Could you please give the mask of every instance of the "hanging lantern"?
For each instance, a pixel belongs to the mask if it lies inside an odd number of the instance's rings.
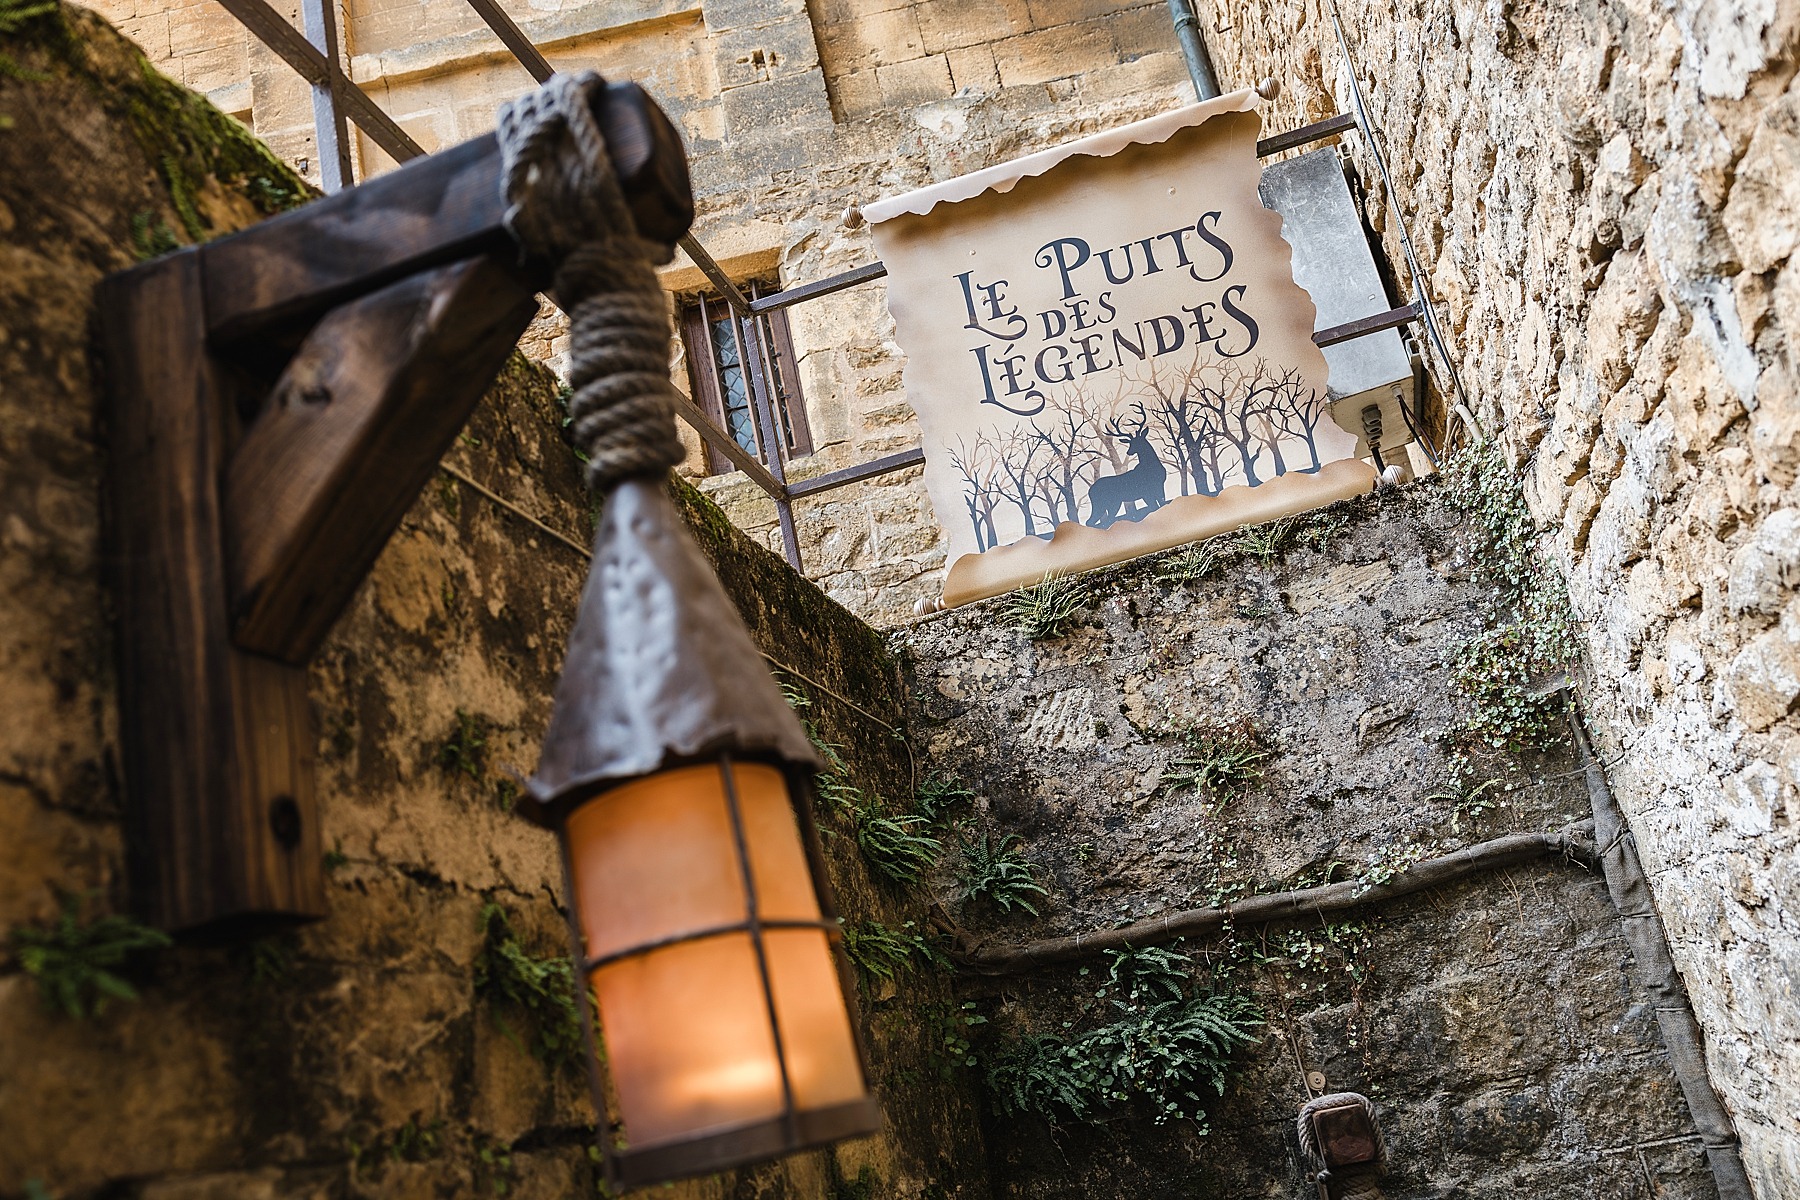
[[[595,996],[605,1056],[591,1027],[592,1005],[581,1001],[608,1177],[617,1186],[634,1186],[718,1170],[877,1130],[880,1122],[858,1041],[853,986],[810,809],[818,758],[708,564],[704,561],[660,482],[627,478],[608,496],[539,767],[521,811],[559,834],[579,986]],[[605,1131],[610,1096],[623,1127],[619,1144]]]

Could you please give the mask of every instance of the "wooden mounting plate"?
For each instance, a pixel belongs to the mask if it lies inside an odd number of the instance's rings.
[[[101,282],[99,301],[107,360],[107,424],[111,458],[108,551],[118,612],[119,703],[134,906],[159,927],[209,937],[324,915],[324,883],[311,764],[315,742],[306,693],[306,670],[238,649],[230,642],[219,489],[232,422],[232,384],[203,350],[204,314],[198,251],[186,250]]]

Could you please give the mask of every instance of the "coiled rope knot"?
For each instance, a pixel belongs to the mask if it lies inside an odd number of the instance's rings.
[[[630,477],[659,477],[686,456],[675,428],[668,311],[652,264],[669,258],[670,249],[642,238],[622,194],[593,105],[606,82],[595,71],[555,75],[539,90],[500,107],[497,132],[503,162],[502,189],[507,208],[505,223],[527,255],[553,264],[553,288],[571,323],[572,441],[588,458],[587,481],[594,490],[605,490]]]

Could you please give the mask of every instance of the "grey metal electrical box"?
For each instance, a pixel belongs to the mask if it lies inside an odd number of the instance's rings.
[[[1336,150],[1324,147],[1265,167],[1259,189],[1264,205],[1283,215],[1283,236],[1294,249],[1294,279],[1309,293],[1318,309],[1316,331],[1386,311],[1391,307],[1369,246]],[[1324,348],[1332,413],[1338,425],[1358,438],[1358,456],[1368,456],[1361,413],[1368,404],[1379,405],[1382,415],[1381,447],[1385,453],[1413,440],[1399,406],[1413,386],[1413,366],[1400,331],[1389,329]]]

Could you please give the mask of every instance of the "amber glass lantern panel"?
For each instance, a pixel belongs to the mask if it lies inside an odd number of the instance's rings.
[[[671,770],[608,790],[571,813],[566,830],[574,899],[627,1142],[635,1150],[863,1099],[866,1085],[832,950],[784,774],[767,765],[708,763]]]

